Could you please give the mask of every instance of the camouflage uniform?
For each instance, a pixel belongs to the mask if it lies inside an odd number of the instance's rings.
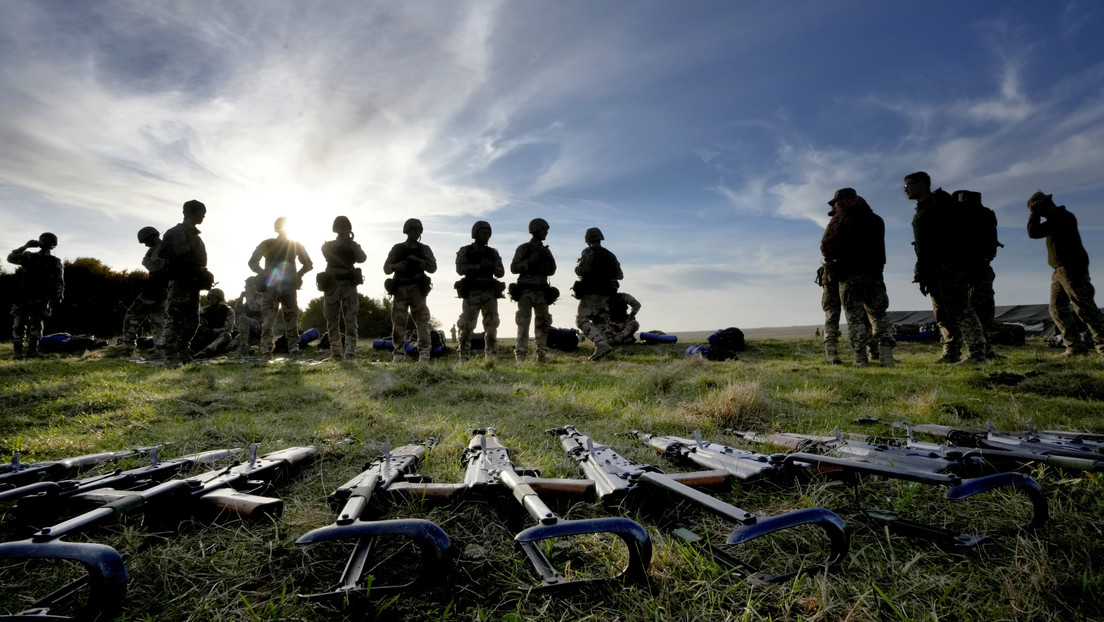
[[[918,202],[912,223],[914,234],[914,248],[917,258],[914,281],[921,285],[921,291],[930,294],[936,320],[940,328],[944,362],[956,362],[964,351],[968,360],[985,360],[988,347],[980,321],[969,300],[970,280],[963,254],[971,242],[963,237],[964,232],[952,197],[940,188],[935,190],[925,199]]]
[[[384,265],[384,274],[394,274],[391,287],[389,291],[394,297],[392,307],[392,334],[395,360],[405,359],[404,339],[408,322],[411,316],[415,323],[420,361],[429,361],[432,344],[430,329],[431,314],[425,301],[431,286],[430,279],[427,274],[435,272],[438,266],[430,247],[417,241],[411,242],[407,241],[392,246]]]
[[[257,291],[256,284],[260,276],[247,277],[244,289],[234,301],[232,305],[235,311],[235,333],[229,347],[235,355],[243,357],[248,356],[250,343],[255,340],[259,343],[261,331],[261,320],[263,316],[261,309],[261,293]]]
[[[594,244],[584,249],[578,261],[575,271],[579,278],[574,287],[575,294],[579,301],[576,322],[581,332],[596,345],[595,358],[599,358],[612,350],[601,328],[609,322],[609,297],[617,291],[618,281],[624,278],[619,261],[614,254],[600,245],[602,233],[595,228],[587,231],[587,244],[592,242],[592,230],[598,236]]]
[[[460,282],[459,294],[462,299],[462,312],[457,322],[458,334],[458,353],[460,361],[467,361],[470,355],[471,337],[480,314],[482,314],[485,337],[485,359],[492,361],[497,353],[497,329],[500,323],[498,308],[498,299],[502,290],[501,278],[505,272],[501,257],[497,250],[478,240],[474,243],[463,247],[456,254],[456,271],[464,277]],[[489,235],[488,224],[485,229]],[[477,232],[473,229],[473,238]]]
[[[970,304],[978,318],[983,334],[987,337],[986,348],[986,358],[1004,358],[995,352],[987,338],[992,332],[995,315],[995,294],[994,289],[995,273],[990,263],[994,260],[998,248],[1003,247],[997,239],[997,219],[994,211],[982,205],[980,193],[959,190],[952,195],[958,202],[961,220],[967,224],[963,249],[967,278],[969,283],[968,296]]]
[[[122,344],[133,347],[136,343],[138,335],[144,321],[148,318],[155,348],[162,348],[162,336],[165,320],[165,306],[167,286],[167,277],[164,270],[164,262],[156,258],[155,254],[157,249],[156,245],[148,248],[142,260],[142,264],[148,272],[148,276],[139,294],[128,308],[124,317]]]
[[[167,230],[154,255],[156,261],[163,262],[168,280],[166,293],[165,314],[166,319],[162,339],[168,364],[187,362],[192,359],[191,341],[197,329],[199,320],[200,291],[213,285],[213,276],[206,270],[207,253],[198,228],[186,221]]]
[[[1035,239],[1045,237],[1048,253],[1048,263],[1053,269],[1050,294],[1050,313],[1062,334],[1067,354],[1077,354],[1085,351],[1078,339],[1078,317],[1090,329],[1097,353],[1104,355],[1104,316],[1095,303],[1095,292],[1088,269],[1089,259],[1080,237],[1075,216],[1063,206],[1054,206],[1050,196],[1038,192],[1027,201],[1030,208],[1035,201],[1043,201],[1050,206],[1047,211],[1032,210],[1027,226],[1028,236]]]
[[[612,345],[634,344],[636,340],[635,335],[639,330],[640,324],[635,318],[642,305],[637,299],[628,293],[620,292],[609,297],[608,306],[609,311],[608,322],[603,329],[608,342]]]
[[[261,306],[263,316],[260,343],[260,355],[270,356],[274,348],[273,327],[276,321],[278,312],[282,311],[289,353],[294,355],[299,349],[297,291],[302,284],[302,275],[314,267],[303,245],[282,235],[265,240],[258,245],[247,264],[257,274],[261,276],[263,287]],[[302,264],[301,271],[296,271],[296,259]],[[266,261],[263,271],[259,263],[262,258]]]
[[[228,350],[233,338],[232,333],[236,325],[235,311],[220,298],[217,302],[212,302],[201,309],[197,331],[192,341],[198,355],[209,356],[216,356],[224,353]]]
[[[19,297],[10,309],[13,320],[12,341],[16,357],[37,356],[44,323],[52,314],[52,305],[60,304],[64,297],[64,269],[60,259],[52,255],[49,248],[42,246],[38,252],[26,251],[26,246],[12,251],[6,258],[9,263],[19,266],[17,272],[19,288]]]
[[[323,314],[326,321],[332,355],[337,361],[346,358],[352,359],[356,356],[358,341],[358,318],[359,303],[357,286],[363,282],[362,271],[354,265],[366,261],[366,254],[358,243],[352,238],[350,225],[350,236],[344,237],[340,234],[337,239],[325,242],[322,246],[322,253],[327,262],[326,270],[320,278],[325,280]],[[344,321],[345,330],[343,351],[341,325]]]
[[[550,250],[536,234],[529,242],[519,245],[511,263],[511,272],[519,275],[517,282],[511,290],[511,294],[518,304],[518,310],[515,317],[517,330],[514,353],[517,360],[524,360],[528,354],[529,330],[530,319],[533,319],[533,330],[536,347],[536,359],[543,362],[547,355],[548,330],[552,324],[552,318],[549,307],[554,297],[548,278],[556,273],[556,262]],[[542,221],[546,233],[548,225]],[[530,233],[534,233],[532,225]]]

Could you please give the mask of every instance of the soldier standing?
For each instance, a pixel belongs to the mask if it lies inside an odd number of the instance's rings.
[[[482,314],[485,341],[484,360],[493,360],[497,354],[497,329],[500,323],[497,301],[506,286],[497,279],[504,276],[504,268],[499,251],[487,245],[493,231],[487,221],[477,221],[472,228],[473,243],[458,250],[456,257],[456,271],[463,277],[457,284],[458,293],[462,300],[462,312],[457,323],[458,333],[458,355],[461,362],[468,361],[470,354],[471,336],[480,314]]]
[[[206,206],[198,200],[190,200],[183,205],[184,221],[166,231],[162,241],[154,253],[154,260],[163,264],[167,280],[165,310],[165,322],[162,339],[166,358],[166,365],[174,367],[192,360],[191,341],[197,329],[199,320],[199,292],[213,286],[213,275],[206,269],[207,254],[197,226],[203,222],[206,212]]]
[[[884,367],[894,366],[893,350],[896,345],[886,315],[888,300],[883,274],[885,261],[884,238],[884,222],[852,188],[844,188],[837,191],[829,203],[835,213],[827,226],[821,242],[821,250],[825,260],[824,271],[829,281],[838,285],[839,299],[847,319],[855,366],[865,366],[869,363],[868,348],[873,342],[878,345],[879,357]]]
[[[963,249],[969,287],[968,292],[969,301],[977,316],[983,333],[986,337],[986,359],[1006,358],[994,351],[988,339],[992,332],[995,316],[995,294],[994,289],[995,273],[991,265],[999,248],[1004,246],[998,241],[996,213],[982,204],[980,193],[960,189],[952,194],[958,205],[962,220],[966,223],[966,242]]]
[[[224,292],[218,288],[212,288],[207,295],[208,305],[201,309],[198,329],[191,342],[198,348],[195,358],[207,358],[220,355],[227,351],[232,341],[232,333],[236,324],[234,309],[227,304]]]
[[[362,270],[354,264],[365,262],[367,257],[360,245],[355,242],[350,219],[344,216],[337,216],[333,222],[332,231],[337,235],[336,239],[325,242],[322,246],[322,253],[327,263],[325,270],[318,275],[318,285],[324,296],[323,312],[327,327],[332,357],[336,361],[356,358],[358,335],[357,315],[359,308],[357,286],[364,282]],[[343,321],[345,328],[343,350],[341,326]]]
[[[141,262],[148,272],[148,276],[139,294],[128,308],[123,320],[123,336],[113,348],[126,353],[134,351],[139,331],[144,321],[148,318],[156,352],[162,349],[162,334],[165,318],[165,306],[167,279],[163,261],[155,257],[156,251],[161,242],[161,236],[157,229],[150,225],[139,230],[137,236],[139,242],[148,248]]]
[[[636,317],[642,305],[636,298],[625,292],[618,292],[609,297],[609,308],[608,323],[605,328],[605,332],[608,342],[613,345],[633,344],[636,340],[635,335],[640,325]]]
[[[8,254],[7,261],[17,266],[18,297],[11,310],[13,321],[12,341],[15,359],[37,357],[45,319],[52,315],[52,307],[61,303],[64,297],[64,271],[62,261],[50,252],[57,246],[58,240],[56,234],[45,232],[36,240],[32,240]],[[26,249],[38,247],[40,251],[32,252]]]
[[[1056,206],[1051,195],[1038,191],[1028,199],[1027,206],[1030,212],[1027,228],[1029,237],[1035,239],[1046,238],[1049,265],[1053,268],[1049,306],[1051,315],[1061,331],[1066,349],[1063,356],[1079,355],[1087,351],[1078,338],[1077,323],[1078,317],[1090,330],[1098,353],[1104,357],[1104,316],[1094,301],[1095,291],[1088,272],[1089,258],[1080,237],[1075,216],[1063,206]]]
[[[286,217],[279,217],[273,222],[277,237],[264,240],[257,246],[248,263],[251,270],[260,277],[259,281],[262,291],[261,306],[263,315],[260,345],[260,355],[265,358],[270,357],[274,348],[273,329],[278,312],[282,310],[289,355],[296,356],[299,350],[297,291],[302,285],[302,276],[312,270],[313,265],[303,245],[288,238],[286,231]],[[266,261],[263,270],[259,262],[262,258]],[[296,259],[303,265],[296,270]]]
[[[930,294],[935,318],[940,328],[943,353],[939,363],[957,363],[965,350],[962,362],[981,363],[986,361],[987,342],[979,320],[969,301],[969,284],[964,250],[972,241],[965,239],[966,232],[952,196],[939,188],[933,192],[930,188],[930,178],[925,172],[916,172],[905,177],[904,190],[909,199],[917,201],[916,210],[912,223],[914,234],[914,249],[917,257],[914,280],[919,286],[922,294]]]
[[[608,305],[610,296],[616,293],[623,275],[620,264],[613,253],[601,246],[604,235],[597,227],[587,229],[584,239],[588,246],[582,253],[578,261],[575,272],[579,278],[573,287],[576,297],[580,300],[577,315],[577,326],[595,345],[595,351],[589,359],[596,361],[610,353],[612,349],[600,327],[608,323],[609,309]]]
[[[423,231],[422,223],[418,219],[412,218],[404,222],[403,233],[407,235],[406,241],[394,245],[385,260],[384,273],[395,277],[385,280],[385,290],[393,296],[392,317],[393,362],[405,361],[404,339],[408,321],[412,316],[415,323],[420,362],[428,362],[431,353],[430,312],[426,303],[426,298],[431,288],[430,274],[436,272],[437,264],[431,249],[419,241]]]
[[[510,289],[511,298],[518,303],[518,310],[515,317],[517,328],[514,354],[516,362],[523,362],[528,355],[529,325],[532,317],[536,349],[535,356],[538,363],[545,362],[548,351],[547,340],[552,321],[549,306],[555,302],[560,292],[549,285],[549,277],[556,273],[556,264],[550,249],[543,243],[549,231],[549,224],[543,218],[535,218],[527,225],[532,240],[518,246],[511,264],[511,272],[519,275],[516,283]]]

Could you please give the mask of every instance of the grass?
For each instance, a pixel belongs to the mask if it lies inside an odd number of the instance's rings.
[[[976,426],[992,420],[1000,429],[1044,428],[1104,432],[1104,365],[1097,357],[1064,360],[1038,342],[1002,350],[1009,358],[980,368],[937,366],[935,345],[903,344],[892,369],[826,365],[812,340],[752,342],[739,361],[711,362],[684,358],[681,346],[626,346],[598,364],[585,361],[589,347],[575,354],[554,353],[550,365],[514,364],[505,347],[499,361],[456,364],[452,359],[421,366],[381,364],[391,353],[363,352],[357,363],[208,364],[172,370],[96,356],[11,361],[9,347],[0,354],[0,460],[19,449],[27,462],[169,442],[166,456],[259,442],[264,452],[292,445],[316,444],[322,456],[278,490],[286,505],[282,517],[256,522],[135,516],[77,537],[115,546],[126,558],[129,580],[123,620],[540,620],[839,620],[1098,619],[1104,616],[1104,476],[1030,468],[1049,496],[1051,522],[1035,534],[1009,529],[1027,505],[1015,495],[995,494],[953,506],[942,499],[942,490],[894,481],[863,480],[857,487],[815,480],[782,487],[734,485],[717,496],[763,516],[816,505],[836,511],[852,527],[852,553],[836,574],[807,574],[778,585],[760,585],[741,572],[727,571],[669,536],[672,525],[685,524],[717,546],[733,527],[692,507],[662,500],[609,509],[589,500],[545,499],[559,515],[573,519],[625,514],[641,523],[653,537],[654,555],[647,586],[599,586],[552,596],[522,589],[538,582],[511,537],[533,523],[510,496],[443,504],[402,502],[382,508],[380,517],[431,519],[448,533],[458,552],[447,577],[416,593],[370,593],[366,601],[346,608],[300,602],[297,593],[333,587],[345,562],[342,547],[296,547],[297,537],[336,518],[325,497],[380,452],[382,445],[439,439],[420,471],[437,482],[462,481],[461,453],[474,427],[493,426],[519,466],[535,468],[548,477],[582,477],[547,428],[570,423],[633,460],[681,471],[622,434],[634,429],[685,436],[700,428],[705,438],[743,447],[724,428],[829,433],[834,429],[888,433],[890,429],[864,429],[851,422],[861,417]],[[862,519],[859,503],[899,511],[919,520],[994,531],[996,538],[974,551],[954,551],[891,535]],[[579,577],[618,571],[626,552],[606,538],[580,537],[544,550]],[[805,529],[728,551],[755,567],[782,570],[803,556],[815,559],[821,542]],[[54,572],[39,565],[7,564],[0,573],[0,611],[19,611],[25,588],[41,587]],[[0,506],[0,534],[5,540],[27,535],[11,506]]]

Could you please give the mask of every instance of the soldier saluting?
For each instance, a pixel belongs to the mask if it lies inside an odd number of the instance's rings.
[[[36,357],[45,319],[52,315],[52,305],[60,304],[64,297],[64,274],[62,261],[50,252],[57,246],[58,240],[55,234],[47,232],[40,235],[37,240],[32,240],[8,254],[7,261],[19,267],[16,274],[18,278],[18,297],[12,308],[13,325],[12,340],[15,358]],[[27,249],[37,247],[39,252],[32,252]]]
[[[558,290],[549,284],[549,277],[556,273],[556,262],[548,246],[543,243],[549,231],[549,224],[543,218],[535,218],[528,224],[528,230],[532,237],[530,241],[518,246],[511,264],[511,272],[519,275],[517,282],[510,287],[510,297],[519,304],[516,316],[517,332],[515,346],[515,360],[522,363],[527,357],[529,336],[528,331],[530,320],[533,319],[533,329],[536,346],[535,358],[538,363],[545,362],[548,350],[547,344],[548,332],[553,320],[548,307],[555,302],[559,294]]]
[[[504,276],[504,267],[499,252],[488,245],[492,232],[490,224],[485,221],[477,221],[472,228],[473,243],[459,249],[456,256],[456,271],[463,277],[457,284],[458,293],[463,301],[461,314],[457,324],[459,333],[458,354],[460,362],[469,360],[472,332],[481,313],[485,335],[484,360],[493,360],[497,353],[497,328],[500,323],[497,300],[504,289],[504,284],[497,279]]]
[[[431,288],[430,274],[436,272],[437,264],[431,249],[419,241],[423,231],[422,223],[417,218],[410,218],[404,223],[403,232],[407,236],[406,240],[393,246],[384,263],[384,273],[395,277],[385,280],[385,291],[393,296],[392,317],[394,353],[393,360],[399,362],[406,359],[404,345],[407,323],[412,315],[415,323],[420,362],[428,362],[431,353],[430,312],[426,303],[426,298]]]

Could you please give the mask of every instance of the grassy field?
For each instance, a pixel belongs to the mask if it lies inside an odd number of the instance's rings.
[[[684,358],[684,346],[626,346],[598,364],[586,361],[589,345],[576,354],[554,353],[550,365],[514,364],[506,349],[496,363],[435,361],[427,365],[379,363],[368,350],[355,365],[306,360],[265,365],[217,363],[170,369],[93,355],[12,362],[10,345],[0,356],[0,460],[20,449],[28,462],[169,442],[165,456],[258,442],[263,452],[294,445],[316,444],[321,457],[278,488],[286,504],[281,518],[258,521],[176,521],[136,516],[77,538],[110,544],[124,554],[130,579],[123,620],[295,620],[334,619],[491,620],[1071,620],[1104,618],[1104,487],[1099,474],[1061,472],[1045,466],[1026,470],[1045,487],[1052,518],[1044,529],[1028,534],[1005,529],[1025,514],[1025,501],[1001,492],[962,504],[946,503],[935,488],[867,478],[856,487],[816,480],[779,488],[734,485],[717,496],[763,517],[813,505],[831,509],[847,520],[852,532],[851,553],[838,572],[805,574],[781,585],[763,585],[721,567],[671,539],[668,527],[679,522],[720,543],[733,526],[671,501],[606,509],[592,500],[549,499],[557,513],[572,518],[627,514],[653,536],[654,556],[647,585],[597,586],[579,592],[548,595],[523,589],[538,582],[511,537],[532,522],[511,498],[441,504],[402,503],[382,510],[381,516],[429,518],[447,531],[457,550],[451,574],[438,585],[415,593],[372,594],[345,608],[299,602],[296,593],[332,587],[346,562],[341,547],[298,547],[294,541],[306,531],[335,521],[325,497],[379,453],[385,440],[394,445],[438,439],[420,471],[437,481],[456,482],[464,477],[459,458],[473,428],[493,426],[519,466],[531,467],[550,477],[582,477],[546,429],[570,423],[631,459],[681,471],[622,433],[635,429],[687,436],[700,429],[707,439],[741,445],[725,428],[829,434],[836,425],[848,432],[888,432],[851,423],[860,417],[997,427],[1104,431],[1104,365],[1096,355],[1067,361],[1038,342],[1002,350],[1009,358],[981,367],[938,367],[936,345],[903,344],[894,369],[826,365],[813,339],[752,341],[740,360],[718,363]],[[955,551],[890,534],[862,520],[858,503],[883,505],[926,520],[994,533],[996,538],[975,550]],[[793,535],[730,550],[755,568],[781,569],[824,553],[817,536],[798,529]],[[624,553],[601,539],[582,538],[548,551],[580,574],[612,571]],[[20,610],[23,587],[41,586],[52,574],[36,565],[10,564],[0,571],[0,613]],[[4,539],[27,535],[9,507],[0,507]]]

